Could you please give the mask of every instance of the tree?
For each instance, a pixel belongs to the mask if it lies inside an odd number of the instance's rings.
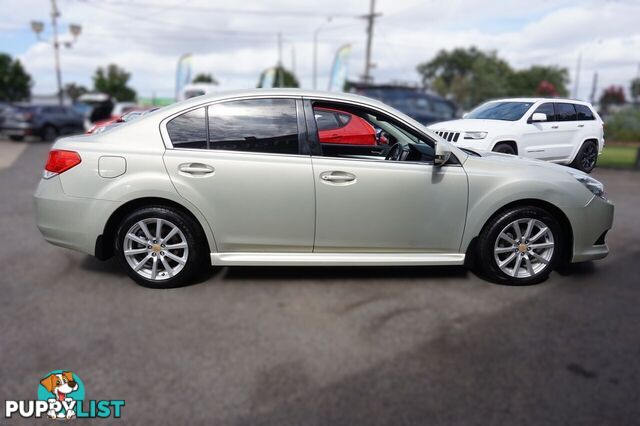
[[[535,65],[526,69],[514,71],[510,79],[510,95],[515,96],[547,96],[554,97],[559,96],[564,97],[568,96],[568,90],[567,85],[569,81],[568,69],[554,66],[543,66]]]
[[[211,84],[218,85],[219,83],[216,78],[211,75],[213,74],[198,73],[192,81],[192,83],[206,83]]]
[[[417,70],[422,78],[423,85],[432,89],[442,95],[458,102],[463,109],[468,109],[480,103],[489,99],[507,96],[532,96],[536,95],[553,96],[567,94],[568,73],[566,69],[552,66],[534,66],[521,70],[513,70],[507,62],[497,56],[496,52],[484,52],[474,47],[469,48],[456,48],[451,51],[441,50],[432,60],[418,65]]]
[[[72,101],[72,102],[76,102],[78,98],[84,94],[88,93],[88,89],[86,87],[79,85],[75,83],[67,83],[64,88],[64,91],[67,95]]]
[[[31,76],[25,71],[19,60],[12,60],[11,56],[0,53],[0,101],[12,102],[28,100],[30,98],[32,82]]]
[[[106,70],[101,67],[98,67],[93,77],[95,91],[107,94],[119,101],[134,101],[136,98],[136,92],[126,85],[130,78],[130,74],[123,69],[114,64],[111,64],[107,66]]]
[[[615,86],[613,85],[606,88],[603,92],[601,96],[599,101],[601,109],[605,114],[609,112],[610,106],[615,105],[622,105],[626,103],[626,98],[623,86]]]
[[[290,71],[280,65],[274,68],[270,68],[262,72],[260,76],[259,82],[257,87],[261,88],[272,87],[291,87],[295,88],[300,87],[296,76]],[[269,81],[272,75],[273,81]]]
[[[633,100],[636,105],[640,104],[640,77],[637,77],[631,81],[630,90],[631,96]]]

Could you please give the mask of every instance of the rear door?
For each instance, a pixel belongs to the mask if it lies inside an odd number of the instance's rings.
[[[178,192],[204,214],[212,228],[218,252],[311,252],[313,246],[315,209],[314,185],[310,157],[304,141],[304,121],[300,127],[297,112],[299,101],[289,98],[262,98],[224,101],[192,110],[168,120],[164,136],[170,138],[174,149],[167,149],[164,158],[168,172]]]

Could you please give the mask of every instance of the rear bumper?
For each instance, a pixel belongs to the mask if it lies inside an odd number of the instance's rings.
[[[583,208],[574,210],[571,219],[574,237],[572,262],[580,262],[601,259],[607,256],[609,249],[604,239],[605,233],[613,227],[614,207],[612,203],[601,198],[594,196],[588,204]]]
[[[38,228],[46,240],[52,244],[86,253],[91,255],[95,254],[96,239],[102,233],[109,214],[120,204],[116,202],[69,196],[64,193],[59,176],[49,179],[42,179],[34,195],[36,222]]]

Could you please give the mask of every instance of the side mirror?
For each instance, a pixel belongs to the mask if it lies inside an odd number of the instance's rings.
[[[547,115],[544,113],[534,113],[532,116],[530,121],[533,122],[546,122],[547,120]]]
[[[466,112],[462,115],[463,120],[464,119],[468,116],[468,114],[470,113]]]
[[[447,163],[451,155],[451,151],[447,143],[436,143],[435,152],[434,165],[438,167],[442,166]]]

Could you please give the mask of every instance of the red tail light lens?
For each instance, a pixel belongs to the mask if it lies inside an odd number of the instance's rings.
[[[45,170],[43,176],[46,180],[54,176],[62,173],[81,163],[81,157],[77,152],[64,150],[51,150],[45,166]]]

